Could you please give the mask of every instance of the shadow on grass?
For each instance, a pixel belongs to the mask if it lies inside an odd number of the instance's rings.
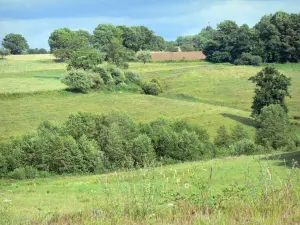
[[[254,120],[250,118],[239,116],[231,114],[226,113],[222,113],[221,115],[227,118],[229,118],[245,125],[257,128],[257,126]]]
[[[34,76],[35,78],[48,79],[55,79],[59,80],[60,78],[61,77],[51,76]]]
[[[269,156],[269,157],[262,158],[261,160],[275,160],[279,162],[276,162],[276,165],[280,166],[284,166],[292,168],[293,167],[299,167],[300,163],[300,151],[296,151],[296,152],[283,153],[283,154]]]

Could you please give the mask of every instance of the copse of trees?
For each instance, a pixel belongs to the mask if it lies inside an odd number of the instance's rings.
[[[283,12],[275,12],[277,13],[264,16],[253,28],[249,28],[246,24],[239,26],[233,21],[227,20],[218,24],[216,30],[212,30],[208,40],[204,43],[203,48],[204,53],[209,61],[216,62],[229,62],[237,64],[256,65],[261,61],[268,62],[300,62],[300,29],[299,25],[300,21],[300,14],[290,14]],[[255,63],[251,63],[251,59],[252,57]]]
[[[2,46],[10,51],[11,54],[16,55],[22,54],[25,51],[29,48],[27,41],[21,34],[15,34],[11,33],[7,35],[6,35],[2,41]]]
[[[31,48],[27,50],[27,53],[30,54],[48,54],[48,51],[46,49],[42,48],[38,49],[40,48],[31,49]]]

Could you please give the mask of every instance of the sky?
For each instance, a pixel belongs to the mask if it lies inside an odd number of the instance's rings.
[[[129,26],[142,25],[146,26],[153,30],[158,35],[162,36],[167,40],[175,40],[177,36],[198,34],[204,26],[210,25],[215,28],[218,23],[227,20],[234,20],[240,25],[245,23],[253,27],[263,15],[273,13],[277,11],[284,11],[290,13],[300,13],[300,0],[195,0],[87,0],[0,0],[0,39],[9,33],[18,33],[23,35],[27,40],[31,48],[44,48],[49,49],[48,42],[48,38],[53,30],[60,28],[67,27],[75,30],[80,29],[87,30],[92,33],[97,24],[106,23],[117,25],[125,25]]]

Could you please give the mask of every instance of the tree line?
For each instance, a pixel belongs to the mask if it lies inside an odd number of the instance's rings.
[[[214,62],[228,62],[236,64],[258,65],[261,62],[266,62],[270,63],[277,62],[300,62],[300,14],[290,14],[280,11],[273,14],[263,16],[257,24],[252,29],[246,24],[240,25],[239,27],[235,21],[225,20],[217,25],[217,29],[213,29],[209,26],[202,30],[199,34],[191,36],[178,37],[175,44],[183,48],[187,48],[191,50],[199,50],[203,51],[209,61]]]

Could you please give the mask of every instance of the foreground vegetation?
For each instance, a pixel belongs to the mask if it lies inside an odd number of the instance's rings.
[[[178,224],[296,224],[300,222],[299,202],[300,198],[300,172],[293,159],[299,160],[299,152],[268,156],[257,156],[217,159],[209,161],[179,164],[172,166],[162,167],[101,175],[71,177],[67,176],[60,176],[23,181],[1,180],[0,220],[6,224],[71,224],[164,224],[169,223]]]

